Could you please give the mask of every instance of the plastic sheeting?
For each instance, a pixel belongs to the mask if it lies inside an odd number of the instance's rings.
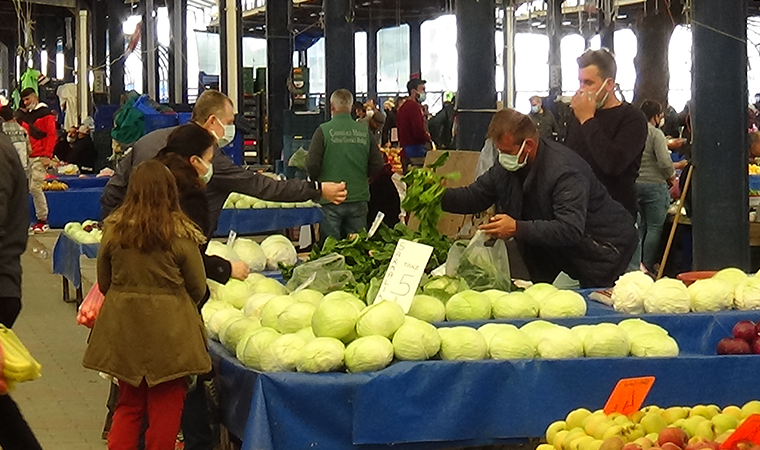
[[[420,449],[478,445],[542,436],[547,426],[577,407],[600,409],[620,378],[654,375],[657,379],[645,403],[662,406],[704,404],[741,404],[758,397],[755,374],[760,368],[760,356],[714,356],[716,342],[729,335],[738,319],[760,319],[760,311],[732,311],[718,314],[644,315],[640,317],[667,329],[681,346],[681,356],[674,358],[590,358],[566,360],[534,360],[458,362],[444,361],[398,362],[382,371],[365,374],[342,374],[259,373],[243,366],[216,342],[210,343],[210,350],[218,373],[223,422],[235,435],[243,437],[243,450],[268,450],[302,448],[347,449]],[[617,322],[631,316],[616,315],[553,321],[568,326],[582,323]]]
[[[235,230],[239,235],[254,234],[299,227],[305,225],[320,223],[323,217],[321,208],[315,207],[311,208],[280,208],[258,209],[222,209],[214,236],[227,236],[230,230]]]
[[[53,252],[53,273],[61,275],[71,282],[75,288],[81,287],[81,272],[80,257],[83,255],[91,259],[96,258],[100,244],[79,244],[64,233],[61,233],[56,242]]]

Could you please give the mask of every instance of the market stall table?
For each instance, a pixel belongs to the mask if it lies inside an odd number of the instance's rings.
[[[99,219],[101,210],[100,199],[103,191],[103,187],[90,187],[79,189],[70,189],[63,191],[45,191],[49,211],[48,214],[48,223],[51,228],[63,228],[68,222],[80,222],[90,219]],[[31,195],[29,197],[29,207],[30,223],[34,223],[36,218]]]
[[[53,252],[53,273],[58,274],[62,276],[63,293],[63,300],[67,302],[70,301],[69,288],[70,281],[76,289],[76,299],[77,305],[80,304],[83,298],[81,278],[81,270],[80,259],[82,255],[92,259],[97,257],[99,244],[81,244],[73,240],[65,233],[61,233],[56,242]]]
[[[323,215],[320,207],[313,207],[309,208],[277,208],[255,209],[223,209],[220,214],[214,236],[227,236],[230,230],[234,230],[240,235],[248,235],[299,227],[305,225],[313,225],[321,222]]]
[[[47,178],[46,181],[52,181],[56,180],[64,183],[71,189],[95,188],[98,187],[103,188],[107,184],[111,177],[98,177],[94,175],[74,176],[59,175],[55,177]]]
[[[731,311],[717,314],[643,315],[638,317],[662,326],[680,343],[681,355],[675,358],[591,358],[560,360],[533,360],[456,362],[450,361],[398,362],[379,372],[356,374],[261,373],[244,367],[218,343],[210,342],[210,351],[216,369],[223,424],[243,441],[242,450],[273,450],[303,448],[346,449],[430,449],[481,445],[542,436],[547,426],[578,407],[601,408],[618,380],[622,378],[653,375],[657,379],[645,403],[663,406],[697,404],[741,404],[757,397],[755,374],[760,367],[760,356],[715,356],[715,344],[730,333],[737,320],[760,318],[760,311]],[[630,316],[610,316],[552,320],[567,326],[604,321],[617,322]]]

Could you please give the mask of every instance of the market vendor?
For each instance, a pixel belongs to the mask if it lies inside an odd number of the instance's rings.
[[[480,213],[495,205],[497,214],[481,228],[494,238],[507,239],[514,237],[534,282],[552,282],[561,271],[578,280],[582,287],[610,287],[625,270],[637,245],[638,236],[627,211],[621,204],[613,200],[585,161],[573,151],[557,143],[541,139],[537,128],[530,118],[512,109],[504,109],[495,114],[489,126],[488,135],[499,151],[498,163],[467,187],[447,189],[441,204],[445,211],[462,214]]]

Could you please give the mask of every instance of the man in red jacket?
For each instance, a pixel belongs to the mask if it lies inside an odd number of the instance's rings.
[[[32,149],[29,159],[28,167],[29,189],[32,195],[37,221],[31,228],[29,232],[38,233],[43,233],[49,229],[47,222],[48,206],[42,187],[46,176],[48,166],[50,165],[57,139],[57,133],[55,119],[51,112],[45,103],[41,103],[37,94],[33,88],[26,88],[21,93],[22,101],[24,106],[17,111],[17,117],[28,133]]]
[[[426,124],[421,103],[425,101],[426,95],[425,85],[427,81],[416,78],[410,80],[407,84],[407,89],[409,93],[409,98],[399,108],[396,115],[396,124],[398,131],[399,144],[403,149],[407,158],[419,158],[424,157],[427,151],[427,147],[431,140]]]

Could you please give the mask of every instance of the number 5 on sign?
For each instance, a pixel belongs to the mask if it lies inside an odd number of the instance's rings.
[[[617,384],[609,398],[604,408],[604,413],[609,414],[616,412],[627,415],[635,411],[639,410],[650,390],[655,380],[652,375],[647,377],[621,379]]]
[[[401,306],[405,313],[409,311],[412,301],[433,249],[433,247],[401,239],[398,243],[377,295],[374,301],[386,300],[395,301]]]

